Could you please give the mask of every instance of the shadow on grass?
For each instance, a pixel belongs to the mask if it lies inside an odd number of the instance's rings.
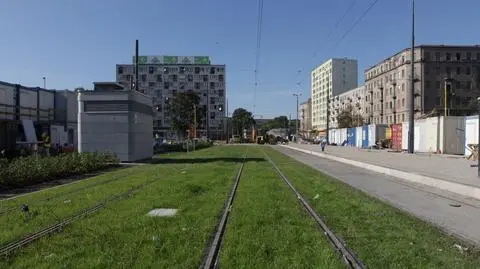
[[[145,163],[154,164],[193,164],[200,163],[223,162],[228,162],[239,163],[243,161],[246,162],[262,162],[266,160],[262,158],[249,158],[225,157],[214,157],[212,158],[156,158],[144,161]]]

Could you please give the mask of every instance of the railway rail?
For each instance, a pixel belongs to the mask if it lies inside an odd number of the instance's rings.
[[[335,249],[340,255],[342,260],[348,268],[357,269],[363,269],[367,267],[363,263],[352,250],[348,248],[344,241],[333,232],[311,206],[308,202],[294,186],[285,174],[280,169],[276,163],[271,159],[265,151],[263,151],[265,158],[271,165],[278,175],[289,187],[296,196],[301,204],[318,225],[318,230],[324,234]],[[236,175],[234,184],[225,204],[223,212],[216,229],[213,239],[207,248],[204,260],[199,268],[202,269],[210,269],[219,268],[219,260],[222,243],[225,231],[226,231],[229,216],[233,205],[234,199],[244,168],[245,162],[243,161]],[[246,156],[245,154],[244,159],[245,160]]]
[[[134,192],[148,185],[154,183],[157,179],[147,181],[128,190],[119,194],[113,195],[96,204],[96,205],[80,211],[75,214],[74,215],[54,224],[48,226],[32,234],[26,234],[23,238],[19,239],[0,247],[0,256],[6,256],[16,250],[21,248],[26,245],[45,236],[53,233],[58,231],[62,231],[64,227],[83,217],[90,215],[106,207],[108,203],[121,200],[132,196]]]

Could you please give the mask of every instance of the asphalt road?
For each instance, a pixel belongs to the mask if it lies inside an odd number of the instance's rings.
[[[446,232],[454,235],[479,246],[480,244],[480,201],[464,197],[451,193],[433,188],[415,184],[406,181],[345,164],[289,149],[279,146],[274,146],[273,148],[332,177],[342,181],[375,197],[415,216],[431,223]]]

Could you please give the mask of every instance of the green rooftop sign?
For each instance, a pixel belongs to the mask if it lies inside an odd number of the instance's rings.
[[[210,64],[210,58],[207,56],[174,56],[165,55],[161,56],[139,56],[139,64],[185,64],[183,65],[196,64],[201,65],[206,64]],[[132,59],[132,63],[136,64],[135,63],[135,56],[133,56]]]
[[[194,59],[194,63],[197,64],[210,64],[210,61],[208,56],[195,56]]]

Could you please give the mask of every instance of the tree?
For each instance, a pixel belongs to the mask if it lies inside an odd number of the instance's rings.
[[[353,111],[353,106],[349,105],[338,114],[337,119],[338,124],[338,128],[350,128],[363,125],[364,123],[363,117],[360,114]]]
[[[235,109],[232,115],[232,122],[233,128],[236,132],[237,136],[242,134],[244,129],[248,129],[249,128],[256,123],[253,117],[252,113],[243,108],[238,108],[236,109]]]
[[[285,116],[278,116],[280,117],[276,117],[272,120],[270,120],[265,124],[264,128],[265,130],[269,130],[281,128],[288,128],[289,126],[289,121],[287,117]]]
[[[204,108],[199,105],[200,97],[196,93],[192,92],[180,92],[175,95],[171,100],[166,99],[166,107],[168,111],[171,115],[172,123],[172,129],[177,131],[178,136],[182,138],[186,136],[186,131],[193,128],[195,123],[194,114],[194,107],[195,107],[197,127],[204,117]],[[157,105],[156,110],[160,112],[161,107]]]

